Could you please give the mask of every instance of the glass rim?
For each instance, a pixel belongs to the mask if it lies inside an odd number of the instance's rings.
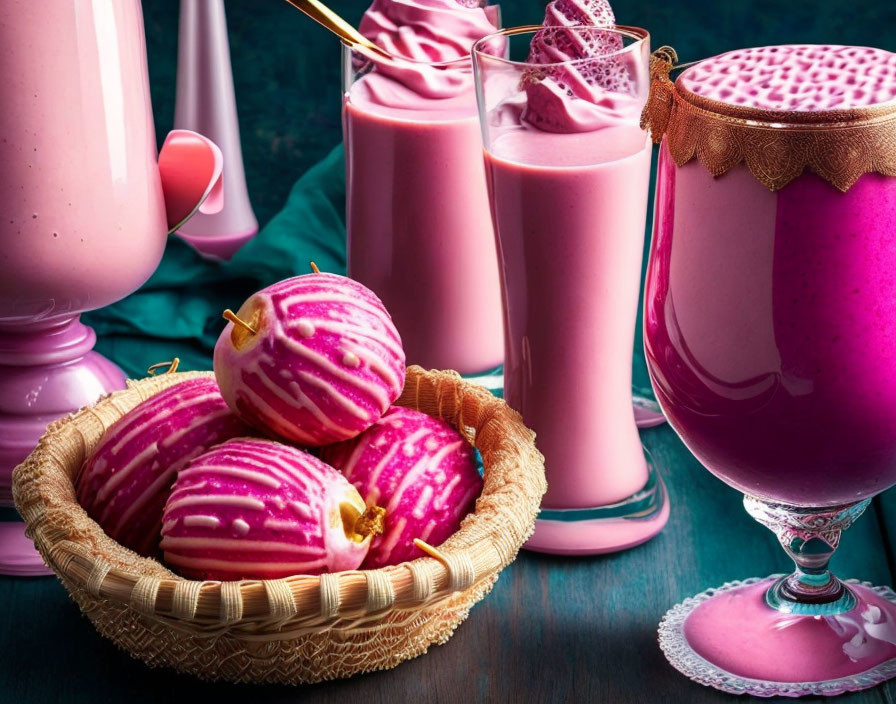
[[[524,25],[515,27],[503,28],[481,38],[472,45],[471,54],[477,62],[485,58],[509,66],[523,68],[542,67],[573,66],[598,59],[604,60],[622,56],[637,50],[650,40],[650,35],[647,30],[636,26],[620,25],[605,27],[595,25],[555,26],[531,25]],[[575,31],[590,30],[608,32],[635,40],[621,49],[609,53],[569,60],[544,63],[540,62],[518,61],[495,55],[483,50],[487,44],[497,39],[526,34],[534,34],[543,29],[559,29]]]
[[[411,66],[443,69],[468,66],[472,58],[472,47],[470,53],[453,59],[435,62],[431,61],[424,61],[393,54],[384,49],[380,48],[381,53],[376,52],[361,45],[342,41],[343,51],[359,54],[375,63],[379,62],[392,61],[398,64],[407,64]]]

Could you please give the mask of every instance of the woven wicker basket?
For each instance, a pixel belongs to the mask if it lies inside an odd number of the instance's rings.
[[[13,472],[13,491],[16,504],[39,551],[101,634],[151,666],[166,666],[207,679],[253,682],[308,683],[391,667],[425,652],[432,643],[445,643],[475,603],[491,589],[501,569],[511,562],[531,532],[545,485],[542,457],[534,446],[534,437],[515,412],[485,390],[465,383],[454,372],[427,372],[411,366],[399,404],[440,417],[456,427],[482,452],[485,469],[484,489],[475,510],[438,550],[439,559],[425,558],[382,569],[268,580],[246,580],[237,582],[193,581],[181,578],[156,561],[139,556],[110,539],[77,503],[72,480],[107,428],[122,415],[153,394],[181,380],[208,373],[179,373],[144,379],[67,418],[52,424],[30,457]]]

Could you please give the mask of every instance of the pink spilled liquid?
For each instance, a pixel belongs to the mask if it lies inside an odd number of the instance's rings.
[[[660,160],[653,248],[645,298],[645,345],[655,389],[668,418],[692,452],[711,471],[737,489],[769,499],[805,506],[831,506],[870,497],[896,483],[896,229],[896,179],[867,173],[845,194],[808,172],[777,192],[769,192],[742,164],[716,179],[696,160],[678,169],[663,147]],[[683,85],[701,95],[763,109],[823,110],[871,104],[896,96],[896,56],[883,51],[840,47],[782,47],[731,52],[682,75]]]
[[[755,48],[732,51],[699,63],[682,74],[678,85],[698,95],[729,104],[766,110],[812,112],[853,108],[885,103],[896,98],[896,54],[869,47],[803,45],[790,45]]]

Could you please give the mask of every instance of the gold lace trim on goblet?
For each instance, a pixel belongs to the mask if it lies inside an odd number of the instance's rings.
[[[651,57],[651,90],[641,121],[642,127],[650,130],[654,142],[659,143],[665,137],[668,151],[679,168],[695,158],[717,177],[743,162],[757,180],[773,191],[780,190],[807,168],[843,192],[847,191],[863,173],[872,172],[896,177],[896,103],[854,109],[811,112],[771,111],[728,104],[698,95],[671,81],[669,74],[677,62],[677,56],[671,47],[661,47]]]

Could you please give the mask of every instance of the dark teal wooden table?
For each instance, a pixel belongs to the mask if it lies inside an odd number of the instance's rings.
[[[161,701],[336,702],[736,702],[735,698],[692,684],[667,665],[656,644],[656,625],[666,609],[683,598],[726,581],[788,570],[790,566],[772,534],[747,517],[737,494],[701,468],[667,426],[644,432],[643,440],[661,466],[670,491],[673,512],[665,532],[647,545],[614,556],[572,559],[522,553],[447,644],[393,670],[310,687],[255,687],[206,683],[165,671],[151,671],[98,636],[55,579],[0,579],[0,702],[157,702]],[[279,0],[228,0],[229,25],[248,181],[259,221],[266,222],[281,206],[294,180],[340,141],[338,49],[329,36]],[[761,0],[724,3],[705,0],[616,0],[618,21],[650,28],[656,45],[673,44],[684,61],[741,46],[791,42],[828,42],[875,45],[896,51],[896,4],[868,0],[842,2]],[[896,585],[896,490],[876,499],[866,515],[846,533],[832,565],[839,575]],[[168,132],[173,112],[177,3],[172,0],[144,2],[158,135]],[[509,0],[504,7],[505,24],[538,22],[543,4],[535,0]],[[896,703],[896,683],[840,698],[848,703]],[[351,19],[359,17],[367,0],[333,0],[332,5]],[[642,358],[635,359],[637,381],[646,381]]]
[[[434,647],[428,654],[390,671],[360,676],[350,680],[305,687],[256,687],[202,683],[192,678],[146,668],[97,635],[55,579],[0,579],[0,699],[9,702],[186,702],[214,700],[260,703],[289,702],[684,702],[734,702],[739,700],[689,682],[668,666],[656,644],[655,628],[665,609],[682,598],[725,581],[787,570],[788,564],[773,535],[746,516],[738,496],[693,461],[668,426],[644,432],[644,442],[664,468],[673,504],[671,519],[665,531],[651,543],[615,556],[573,559],[524,553],[502,574],[493,592],[478,604],[446,645]],[[896,493],[889,492],[846,534],[833,566],[841,574],[894,585],[893,555],[889,536],[896,536]],[[896,702],[896,683],[841,698],[846,702],[883,704]]]

